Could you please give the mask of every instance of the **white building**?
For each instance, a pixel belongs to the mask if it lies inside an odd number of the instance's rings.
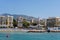
[[[0,27],[13,27],[13,16],[0,16]]]
[[[17,19],[18,23],[18,27],[22,27],[23,26],[22,21],[23,23],[23,18],[22,17],[18,17]]]

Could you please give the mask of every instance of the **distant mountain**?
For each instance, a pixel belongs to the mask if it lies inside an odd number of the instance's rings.
[[[13,14],[11,14],[5,13],[0,15],[5,16],[9,15],[14,17],[14,19],[15,19],[20,16],[28,20],[31,20],[33,17],[36,21],[37,19],[37,18],[30,16],[25,15]]]

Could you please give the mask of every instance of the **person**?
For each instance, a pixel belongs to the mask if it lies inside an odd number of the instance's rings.
[[[6,35],[7,39],[9,36],[10,35]]]

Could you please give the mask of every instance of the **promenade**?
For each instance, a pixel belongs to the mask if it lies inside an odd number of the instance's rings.
[[[0,32],[47,32],[47,30],[42,30],[30,29],[31,30],[27,29],[21,29],[9,28],[0,28]],[[50,32],[60,32],[60,30],[50,30]]]
[[[42,30],[30,29],[31,30],[27,29],[21,29],[9,28],[2,28],[1,27],[0,32],[46,32],[46,30]]]
[[[0,32],[22,32],[20,31],[24,32],[27,32],[29,30],[20,29],[8,28],[2,28],[4,29],[0,29]]]

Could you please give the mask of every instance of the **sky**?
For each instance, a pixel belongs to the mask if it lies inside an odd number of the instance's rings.
[[[43,18],[52,17],[60,17],[60,0],[0,0],[0,14],[6,13],[13,14],[17,14],[20,15],[18,14],[26,15],[30,16]]]

